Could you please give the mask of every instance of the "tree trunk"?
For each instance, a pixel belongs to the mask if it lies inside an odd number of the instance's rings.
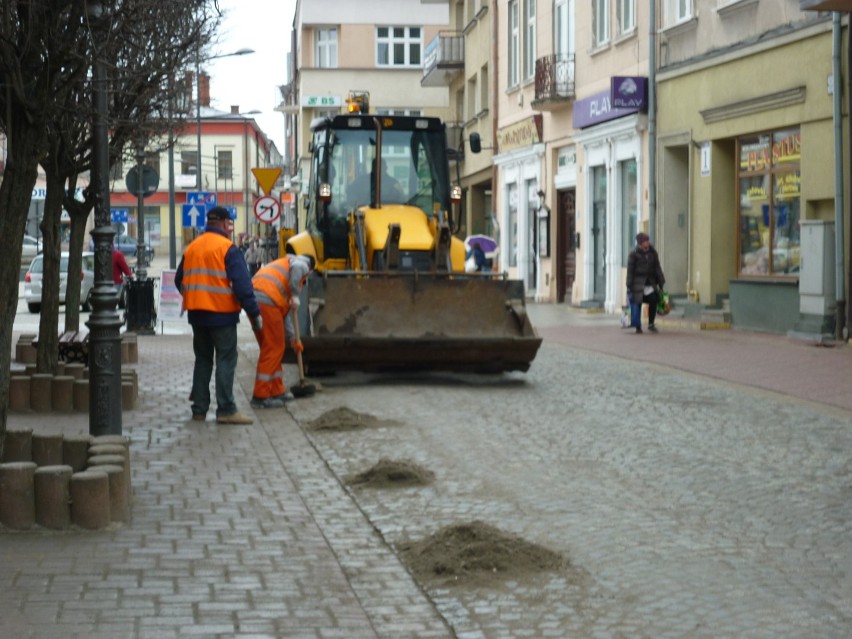
[[[63,195],[63,179],[51,167],[45,167],[46,175],[46,194],[43,219],[40,225],[43,237],[43,270],[41,311],[39,325],[39,335],[36,364],[38,373],[54,374],[57,368],[58,354],[58,318],[60,303],[60,272],[61,250],[60,223]],[[73,272],[69,266],[67,282],[71,282]]]
[[[81,258],[82,253],[87,244],[85,233],[86,223],[93,205],[89,198],[84,204],[67,198],[65,206],[69,213],[71,224],[69,244],[69,255],[78,257],[78,266],[82,267]],[[73,298],[70,286],[67,300],[76,299],[77,303],[72,306],[70,301],[66,302],[64,331],[80,331],[80,288],[77,282]],[[76,185],[76,177],[69,179],[69,185]]]
[[[37,169],[42,137],[38,129],[28,126],[24,117],[12,118],[11,130],[16,133],[9,138],[4,178],[0,186],[0,237],[5,238],[4,259],[0,260],[0,379],[9,381],[10,377],[14,319],[17,311],[22,245],[32,193],[38,174]],[[0,383],[0,457],[2,453],[5,438],[9,400],[9,383]]]

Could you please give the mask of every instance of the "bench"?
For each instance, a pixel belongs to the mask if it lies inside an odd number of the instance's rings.
[[[68,331],[62,334],[59,339],[59,357],[60,361],[88,364],[88,347],[89,333],[86,329],[78,332]]]

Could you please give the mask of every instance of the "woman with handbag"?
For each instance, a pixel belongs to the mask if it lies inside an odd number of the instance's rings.
[[[628,261],[626,285],[631,308],[632,324],[638,334],[643,332],[641,324],[641,307],[643,303],[648,305],[648,330],[657,333],[655,322],[659,300],[665,283],[665,279],[657,252],[651,244],[649,236],[643,232],[639,232],[636,237],[636,248],[629,254]]]

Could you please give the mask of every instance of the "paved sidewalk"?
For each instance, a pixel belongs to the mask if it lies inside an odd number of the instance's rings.
[[[4,636],[43,638],[173,638],[189,636],[343,638],[453,637],[450,629],[322,459],[288,411],[252,411],[245,393],[250,387],[255,349],[245,321],[241,328],[241,361],[236,391],[239,410],[256,417],[255,426],[243,427],[191,422],[187,398],[192,368],[191,339],[187,333],[139,337],[140,400],[136,409],[123,414],[123,431],[130,437],[134,493],[131,524],[99,532],[0,531],[0,617]],[[731,331],[705,332],[664,328],[659,335],[635,335],[619,328],[617,317],[585,314],[564,306],[534,305],[529,309],[534,323],[547,342],[642,361],[818,402],[841,411],[852,411],[852,353],[847,345],[817,347],[783,337]],[[9,428],[29,426],[38,431],[88,432],[88,415],[52,417],[10,414]]]
[[[839,342],[821,345],[781,335],[733,330],[716,330],[700,331],[659,322],[661,332],[637,334],[631,329],[620,329],[618,316],[584,312],[561,305],[532,305],[529,310],[532,321],[542,338],[572,347],[670,367],[687,372],[767,390],[852,411],[852,348],[847,344]]]

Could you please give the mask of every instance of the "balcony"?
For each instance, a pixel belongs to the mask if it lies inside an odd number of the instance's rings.
[[[536,60],[535,75],[535,97],[531,104],[533,109],[539,111],[553,111],[567,106],[575,98],[575,59],[573,54],[552,54]]]
[[[453,79],[464,70],[464,35],[460,32],[441,31],[426,47],[423,66],[423,76],[421,80],[421,87],[432,87],[449,86]]]

